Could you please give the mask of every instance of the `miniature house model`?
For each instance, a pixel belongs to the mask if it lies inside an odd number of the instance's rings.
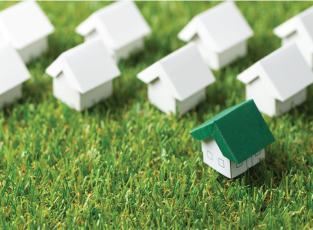
[[[100,36],[103,40],[111,55],[117,62],[121,59],[125,59],[132,53],[143,49],[144,45],[144,37],[152,31],[134,2],[116,2],[95,12],[75,29],[77,33],[85,37],[85,41],[97,36]]]
[[[178,35],[178,38],[187,42],[194,41],[196,44],[205,62],[214,70],[218,70],[228,65],[239,57],[244,57],[247,53],[247,39],[253,36],[253,32],[243,16],[237,7],[234,2],[224,2],[194,17]]]
[[[215,78],[204,62],[194,43],[190,43],[157,62],[141,72],[137,76],[139,79],[148,84],[148,97],[151,103],[157,106],[162,111],[166,113],[176,112],[176,108],[179,113],[184,113],[188,111],[198,104],[201,101],[205,99],[205,88],[209,85],[215,82]]]
[[[190,134],[202,142],[203,161],[212,168],[225,176],[229,178],[233,178],[241,174],[250,168],[259,163],[260,158],[265,158],[265,147],[275,141],[275,139],[272,134],[255,104],[253,100],[250,100],[225,110],[190,132]]]
[[[270,116],[278,116],[289,111],[294,107],[303,103],[306,99],[306,87],[313,83],[313,73],[301,54],[296,44],[294,43],[280,48],[259,61],[250,67],[238,76],[237,79],[246,84],[246,100],[253,99],[255,102],[258,108],[261,112]]]
[[[274,29],[274,34],[282,39],[282,46],[290,43],[296,41],[298,44],[299,48],[305,59],[311,68],[313,67],[313,30],[312,26],[313,20],[313,7],[310,8],[295,16]]]
[[[2,108],[5,104],[9,104],[13,103],[15,99],[20,99],[22,96],[22,83],[29,79],[30,79],[30,74],[23,61],[15,49],[10,45],[12,44],[8,43],[0,46],[0,108]]]
[[[52,77],[53,77],[53,92],[54,96],[76,110],[79,111],[83,110],[92,106],[96,103],[107,98],[112,94],[113,88],[113,79],[121,74],[114,61],[109,54],[104,44],[98,37],[71,49],[63,53],[47,68],[46,73]]]
[[[53,26],[40,7],[35,1],[26,1],[14,5],[0,12],[0,43],[9,41],[12,45],[18,52],[26,64],[32,60],[40,56],[44,52],[48,51],[48,45],[47,36],[55,31]]]

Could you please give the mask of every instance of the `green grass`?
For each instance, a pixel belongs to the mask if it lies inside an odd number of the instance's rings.
[[[216,2],[136,2],[154,32],[146,38],[146,47],[144,51],[120,63],[121,76],[114,81],[114,93],[112,97],[83,112],[76,112],[52,96],[52,79],[44,74],[45,69],[62,52],[81,43],[83,39],[74,32],[75,27],[94,11],[110,3],[107,2],[40,2],[41,6],[57,29],[49,38],[51,50],[41,58],[27,65],[33,77],[23,85],[23,98],[0,111],[0,225],[2,229],[13,228],[43,229],[62,228],[114,228],[133,229],[164,228],[183,229],[187,228],[228,229],[308,229],[313,227],[313,136],[313,86],[309,87],[307,103],[278,118],[264,117],[276,139],[274,143],[266,148],[266,160],[235,179],[227,179],[203,163],[200,142],[189,135],[189,131],[226,108],[244,101],[244,85],[236,79],[237,75],[258,60],[280,47],[280,40],[272,34],[272,29],[294,15],[311,6],[312,2],[237,2],[238,6],[255,32],[255,36],[249,40],[249,55],[223,70],[214,72],[217,82],[207,88],[207,100],[185,115],[166,115],[150,104],[147,98],[147,86],[136,78],[136,74],[151,64],[186,44],[177,38],[177,34],[193,16],[218,3]],[[14,4],[13,2],[0,2],[0,10]]]

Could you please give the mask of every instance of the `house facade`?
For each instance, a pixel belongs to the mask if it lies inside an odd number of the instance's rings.
[[[148,84],[148,97],[151,103],[167,114],[176,112],[184,114],[190,110],[206,98],[206,87],[216,81],[212,73],[207,67],[201,57],[194,43],[191,43],[176,51],[152,65],[138,74],[137,77],[144,82]]]
[[[250,157],[239,164],[237,164],[225,157],[223,155],[216,142],[213,137],[212,137],[202,140],[201,142],[203,154],[203,162],[207,164],[209,166],[223,175],[229,178],[234,178],[248,170],[250,168],[254,166],[259,163],[260,159],[265,159],[265,149],[260,150]]]
[[[158,78],[148,84],[148,98],[152,104],[159,108],[162,111],[167,114],[172,113],[170,112],[176,113],[176,108],[178,113],[182,113],[183,114],[187,112],[206,98],[205,89],[205,88],[200,90],[194,94],[187,98],[183,100],[179,100],[174,97],[167,89],[163,82]]]
[[[265,147],[274,141],[275,139],[268,128],[263,118],[257,108],[253,100],[250,100],[230,108],[210,119],[189,133],[201,142],[203,157],[203,162],[221,174],[229,178],[235,178],[260,162],[260,159],[265,159]],[[247,112],[250,116],[246,116]]]
[[[311,70],[298,48],[297,44],[293,43],[282,47],[256,63],[242,73],[238,75],[237,79],[246,84],[246,100],[253,99],[261,112],[270,116],[279,116],[289,111],[296,106],[300,105],[306,101],[307,95],[307,87],[313,83],[313,75]]]
[[[141,14],[135,3],[130,1],[125,2],[117,2],[103,8],[95,12],[76,28],[76,32],[84,37],[86,41],[98,36],[102,38],[112,57],[118,62],[122,59],[128,58],[130,54],[140,51],[144,48],[144,37],[150,33],[151,29]]]
[[[53,63],[47,68],[46,73],[52,77],[53,77],[53,93],[55,97],[77,111],[81,111],[88,108],[112,95],[113,89],[113,79],[120,75],[120,72],[114,61],[107,50],[101,39],[96,38],[71,49],[65,52]]]
[[[0,109],[7,104],[12,104],[16,99],[20,99],[22,96],[22,83],[30,79],[30,74],[23,61],[15,49],[10,45],[12,44],[8,43],[0,46],[0,83],[1,81],[0,88]]]
[[[34,1],[26,1],[14,5],[0,12],[0,42],[10,42],[13,47],[17,50],[22,59],[26,64],[42,55],[43,53],[47,51],[49,47],[48,44],[47,36],[54,32],[54,28],[51,23],[38,4]]]
[[[205,62],[211,69],[218,70],[227,66],[237,59],[246,56],[247,52],[247,39],[253,36],[253,32],[234,2],[224,2],[194,17],[178,35],[181,40],[188,42],[195,42]]]

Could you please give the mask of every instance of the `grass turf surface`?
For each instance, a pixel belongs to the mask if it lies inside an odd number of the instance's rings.
[[[313,126],[313,86],[309,87],[307,103],[278,118],[264,117],[276,139],[272,145],[266,148],[266,160],[239,177],[231,180],[221,175],[203,163],[200,143],[187,132],[224,109],[244,101],[244,85],[235,79],[237,75],[258,60],[280,47],[280,40],[272,34],[272,29],[294,15],[311,6],[312,2],[236,2],[256,35],[248,41],[249,55],[220,71],[214,72],[217,82],[207,88],[207,100],[185,115],[166,115],[150,104],[147,98],[147,86],[136,78],[136,74],[151,64],[186,44],[177,38],[177,34],[193,16],[218,3],[216,2],[136,2],[153,31],[146,39],[146,47],[144,51],[120,63],[121,76],[114,81],[114,93],[112,97],[81,113],[74,111],[52,96],[52,80],[44,74],[45,69],[62,52],[83,42],[83,38],[73,32],[75,27],[93,12],[110,2],[39,2],[57,30],[49,37],[50,51],[41,58],[27,65],[33,77],[23,85],[23,98],[0,111],[0,222],[3,229],[10,227],[19,228],[137,228],[201,228],[249,229],[253,228],[276,229],[280,227],[298,229],[312,228],[313,164],[312,134]],[[0,2],[0,10],[14,4],[14,2]]]

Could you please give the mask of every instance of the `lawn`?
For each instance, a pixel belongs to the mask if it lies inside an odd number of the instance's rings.
[[[309,87],[307,103],[280,117],[263,116],[277,141],[267,147],[265,160],[236,179],[227,179],[203,163],[200,142],[188,134],[189,131],[226,108],[245,101],[245,86],[235,78],[241,72],[258,60],[280,47],[280,40],[272,32],[273,28],[312,5],[312,2],[236,2],[256,34],[248,42],[249,54],[223,70],[214,72],[217,81],[206,89],[207,99],[185,115],[166,115],[150,104],[147,98],[147,86],[136,77],[137,73],[185,44],[177,38],[177,34],[193,16],[217,4],[219,2],[136,2],[152,29],[152,34],[146,38],[144,51],[120,62],[121,76],[114,81],[114,93],[112,97],[83,112],[77,112],[54,98],[52,94],[52,80],[43,72],[63,52],[83,42],[83,38],[74,32],[75,27],[97,9],[109,4],[109,2],[39,2],[57,30],[49,37],[50,51],[28,65],[32,78],[23,85],[23,98],[0,111],[0,225],[2,229],[11,228],[23,229],[86,228],[146,229],[150,228],[195,229],[279,229],[308,229],[313,227],[313,86]],[[14,4],[14,2],[0,2],[0,10]]]

